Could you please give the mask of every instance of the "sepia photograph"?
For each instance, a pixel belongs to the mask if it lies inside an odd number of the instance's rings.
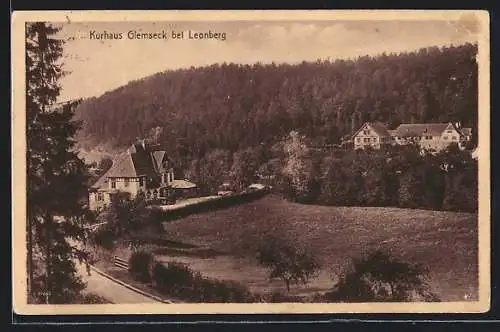
[[[247,11],[29,12],[15,12],[12,19],[13,99],[12,115],[13,299],[17,314],[189,313],[482,312],[490,309],[489,17],[484,11],[354,11]]]

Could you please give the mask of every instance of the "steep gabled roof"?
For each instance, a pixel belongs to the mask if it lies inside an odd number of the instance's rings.
[[[109,171],[109,170],[99,178],[91,187],[91,188],[96,189],[104,188],[107,187],[107,175]]]
[[[156,172],[154,166],[154,162],[152,157],[151,154],[144,151],[144,152],[140,153],[136,153],[131,155],[131,159],[135,170],[136,176],[150,175],[154,175]]]
[[[360,131],[366,126],[368,125],[380,136],[390,136],[390,135],[387,129],[383,123],[379,122],[366,122],[350,137],[353,137],[357,136]]]
[[[154,166],[157,167],[154,169],[158,170],[162,169],[162,164],[164,159],[166,155],[166,151],[154,151],[152,153],[155,164]]]
[[[139,175],[134,164],[133,156],[134,154],[126,153],[118,158],[113,164],[109,171],[104,175],[107,177],[136,177]]]
[[[114,160],[111,168],[102,176],[96,181],[92,187],[95,189],[105,187],[107,186],[107,178],[112,177],[128,177],[149,176],[153,176],[159,171],[158,164],[160,167],[166,155],[166,151],[157,151],[151,152],[140,144],[134,144],[128,149],[127,153],[119,156]]]
[[[383,123],[379,122],[372,122],[374,123],[370,123],[371,128],[380,136],[390,136],[390,135],[386,127]]]
[[[425,123],[421,124],[401,124],[392,132],[392,136],[404,137],[419,136],[423,136],[427,135],[432,136],[438,136],[442,134],[444,130],[448,127],[449,123]]]

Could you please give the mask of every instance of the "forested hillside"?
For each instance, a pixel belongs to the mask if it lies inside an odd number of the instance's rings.
[[[408,53],[361,57],[355,60],[318,61],[314,63],[255,65],[217,64],[206,67],[164,72],[133,82],[103,95],[83,102],[77,112],[77,118],[84,123],[79,139],[81,147],[89,149],[96,145],[105,144],[116,148],[128,146],[136,137],[143,136],[152,128],[159,126],[163,128],[160,140],[173,150],[187,158],[199,158],[216,148],[234,152],[259,145],[274,143],[292,130],[298,131],[320,143],[337,143],[341,137],[354,131],[365,121],[382,121],[393,127],[402,122],[461,121],[462,125],[476,127],[477,111],[477,82],[476,45],[467,44],[456,47],[434,47]]]

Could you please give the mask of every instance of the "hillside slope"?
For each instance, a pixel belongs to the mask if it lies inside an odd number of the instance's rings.
[[[392,127],[402,122],[460,121],[465,125],[475,127],[477,116],[477,45],[467,44],[455,47],[430,48],[408,53],[361,57],[355,60],[318,61],[313,63],[256,65],[216,64],[206,67],[164,72],[133,82],[96,98],[92,98],[81,103],[77,111],[77,119],[83,121],[83,128],[79,136],[80,146],[89,150],[98,145],[107,145],[111,148],[125,147],[138,137],[146,135],[152,128],[159,126],[164,129],[160,139],[170,149],[182,155],[198,157],[215,148],[225,149],[232,152],[251,146],[274,142],[292,129],[298,130],[322,143],[337,143],[339,138],[357,129],[363,121],[384,121]]]
[[[237,256],[254,257],[257,246],[265,233],[284,234],[311,249],[323,263],[324,268],[338,272],[353,258],[375,248],[384,247],[406,260],[422,263],[430,269],[432,289],[444,300],[460,300],[477,298],[478,283],[477,270],[478,259],[477,214],[391,208],[351,207],[329,207],[291,203],[274,196],[268,196],[263,199],[222,210],[193,215],[181,220],[164,224],[167,235],[177,240],[205,246]]]

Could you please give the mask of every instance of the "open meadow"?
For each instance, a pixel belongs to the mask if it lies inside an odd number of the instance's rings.
[[[311,251],[322,262],[322,270],[317,278],[311,281],[308,287],[293,287],[293,294],[308,295],[318,291],[327,291],[333,284],[339,273],[349,266],[350,260],[377,248],[383,248],[406,261],[423,264],[429,269],[432,289],[443,301],[476,300],[478,296],[478,251],[477,214],[438,211],[372,207],[332,207],[291,203],[270,195],[256,201],[209,212],[191,215],[180,220],[164,223],[165,236],[173,240],[212,249],[224,254],[207,257],[171,252],[159,257],[164,261],[173,260],[187,263],[194,269],[210,277],[240,281],[256,291],[266,292],[278,289],[284,292],[284,286],[280,281],[268,282],[266,270],[258,266],[255,259],[256,251],[263,236],[270,233],[283,235]]]

